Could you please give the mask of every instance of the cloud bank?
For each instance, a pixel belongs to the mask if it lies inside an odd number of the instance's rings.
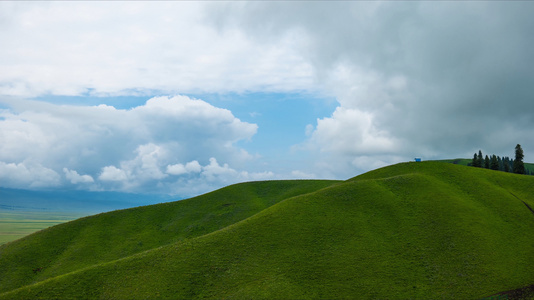
[[[150,98],[144,105],[124,110],[105,105],[93,106],[79,106],[57,105],[33,101],[7,100],[2,102],[11,108],[0,110],[0,135],[3,142],[0,146],[0,179],[4,186],[17,188],[34,187],[50,187],[68,184],[98,190],[102,189],[175,193],[173,189],[178,188],[184,193],[187,185],[204,178],[207,182],[205,188],[213,188],[238,181],[272,177],[272,173],[257,173],[239,172],[234,168],[245,168],[254,157],[235,145],[237,141],[250,139],[257,132],[257,125],[240,121],[228,110],[215,107],[203,101],[183,96]],[[226,162],[220,165],[217,160]],[[175,185],[179,180],[182,186]]]
[[[348,176],[354,169],[367,170],[375,166],[378,160],[386,164],[418,156],[427,158],[466,157],[481,147],[488,152],[512,156],[514,144],[520,143],[527,149],[533,149],[534,143],[527,132],[534,130],[533,103],[534,81],[532,65],[534,40],[530,37],[533,22],[534,3],[518,2],[387,2],[313,2],[309,3],[285,2],[224,3],[209,10],[214,23],[230,30],[238,28],[258,43],[270,43],[293,32],[300,32],[302,43],[297,44],[298,51],[313,67],[315,79],[327,91],[335,96],[340,105],[330,117],[318,119],[316,124],[309,124],[314,130],[307,146],[321,153],[318,165],[336,165],[332,174]]]
[[[281,41],[284,46],[281,51],[278,44],[260,45],[250,41],[237,30],[222,32],[207,24],[204,8],[209,3],[195,2],[163,2],[157,3],[127,2],[36,2],[32,3],[1,1],[0,6],[0,38],[3,42],[0,52],[0,94],[17,96],[62,95],[75,95],[86,94],[100,96],[129,95],[153,95],[154,90],[161,94],[173,94],[257,90],[273,90],[284,91],[311,87],[310,65],[290,49],[294,41],[290,36]]]
[[[484,153],[513,156],[513,147],[518,143],[523,146],[526,161],[534,156],[534,140],[529,138],[534,129],[534,95],[533,54],[534,2],[396,2],[258,1],[254,2],[0,2],[0,98],[0,179],[5,186],[38,188],[70,185],[79,188],[193,193],[235,181],[288,177],[347,178],[380,166],[419,157],[423,159],[469,157],[481,148]],[[272,153],[249,153],[239,145],[243,141],[252,141],[258,130],[270,130],[240,120],[222,104],[217,107],[207,102],[183,96],[154,97],[158,95],[208,94],[229,95],[233,93],[297,93],[337,101],[337,109],[302,125],[302,144],[286,146],[287,159],[276,161],[281,165],[298,165],[294,170],[262,169],[262,157],[268,162]],[[49,95],[82,95],[104,99],[118,95],[145,95],[148,101],[130,109],[118,109],[109,103],[98,106],[73,106],[26,100]],[[264,113],[251,106],[248,114],[260,119]],[[280,142],[274,139],[263,144]]]

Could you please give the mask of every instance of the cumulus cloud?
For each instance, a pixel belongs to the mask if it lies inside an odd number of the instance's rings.
[[[168,192],[172,187],[158,188],[158,184],[174,180],[168,177],[185,173],[200,175],[202,170],[217,188],[221,183],[216,180],[223,177],[221,171],[240,174],[227,164],[243,167],[252,156],[234,144],[239,141],[249,139],[257,132],[257,125],[240,121],[228,110],[215,107],[201,100],[182,96],[150,98],[145,104],[126,110],[107,105],[91,106],[78,106],[60,105],[5,97],[2,102],[7,108],[0,111],[0,135],[4,141],[0,146],[0,176],[7,178],[2,185],[24,187],[56,186],[62,184],[62,177],[57,173],[62,171],[65,180],[73,184],[83,184],[92,183],[103,189]],[[219,166],[214,157],[224,160],[226,164]],[[34,164],[29,165],[29,157]],[[203,161],[206,167],[200,166]]]
[[[280,177],[271,171],[258,172],[240,171],[233,168],[227,163],[220,164],[215,157],[211,157],[208,164],[202,166],[196,161],[189,162],[185,166],[181,164],[168,166],[167,171],[177,171],[173,173],[168,172],[176,180],[171,183],[170,189],[175,193],[183,195],[191,196],[223,186],[246,181],[253,181],[275,179]]]
[[[122,188],[127,189],[137,188],[146,183],[153,184],[166,178],[168,175],[161,170],[162,164],[164,164],[167,158],[166,151],[163,147],[150,143],[149,144],[141,145],[134,151],[137,155],[134,159],[121,161],[120,164],[120,168],[113,166],[107,166],[103,167],[99,179],[103,181],[114,182],[120,182]]]
[[[19,163],[7,163],[0,161],[0,181],[4,187],[17,188],[46,188],[59,186],[61,182],[59,174],[53,170],[45,167],[38,163],[24,161]]]
[[[75,170],[70,170],[66,168],[62,168],[65,174],[66,179],[70,181],[72,184],[85,183],[93,183],[94,181],[93,177],[89,175],[82,175],[78,174]]]
[[[199,173],[202,169],[201,165],[197,162],[199,161],[194,160],[185,164],[185,165],[180,163],[178,164],[172,165],[168,165],[166,169],[166,173],[173,175],[180,175],[188,173]]]
[[[356,109],[349,109],[342,107],[338,107],[331,117],[317,120],[317,126],[312,135],[311,141],[321,146],[321,151],[327,151],[347,155],[356,156],[368,153],[380,154],[391,151],[391,149],[398,148],[393,139],[387,131],[378,129],[374,123],[374,116],[368,112],[363,112]]]
[[[140,145],[136,150],[137,156],[133,160],[126,162],[122,162],[121,165],[125,170],[126,168],[128,174],[134,174],[137,178],[153,180],[159,180],[169,176],[161,171],[161,160],[166,157],[165,150],[161,147],[154,144],[150,143],[145,145]]]
[[[230,178],[236,177],[239,173],[237,171],[231,168],[230,168],[228,164],[220,165],[219,164],[216,159],[212,157],[211,159],[210,157],[210,162],[208,166],[203,167],[203,171],[202,174],[206,177],[208,181],[212,181],[216,179],[217,177]]]
[[[102,169],[102,173],[98,176],[99,180],[106,181],[125,181],[129,178],[128,177],[125,171],[117,168],[118,167],[112,166],[107,166]]]
[[[295,92],[337,100],[338,106],[331,115],[323,114],[312,124],[303,124],[303,143],[293,148],[296,153],[283,166],[287,177],[306,176],[345,178],[376,167],[420,156],[426,158],[469,157],[476,151],[512,156],[514,144],[521,143],[527,158],[534,156],[534,141],[528,138],[534,129],[533,110],[534,78],[531,65],[534,42],[532,38],[534,2],[310,2],[256,1],[252,2],[162,2],[158,3],[84,2],[0,2],[0,40],[4,41],[0,52],[0,154],[0,177],[11,186],[53,186],[65,183],[98,185],[103,188],[197,193],[230,182],[285,176],[248,165],[260,156],[251,155],[237,145],[251,139],[259,129],[257,125],[241,121],[229,110],[213,106],[204,101],[183,96],[150,98],[145,104],[129,109],[119,109],[111,105],[87,106],[58,105],[37,101],[24,100],[17,96],[68,95],[110,96],[119,95],[194,94],[236,92]],[[254,108],[249,116],[259,121],[267,115]],[[50,174],[46,180],[30,175],[33,171]],[[8,169],[20,175],[8,178]]]
[[[387,164],[417,156],[429,158],[466,157],[481,147],[487,152],[511,155],[515,143],[521,143],[525,149],[534,147],[527,130],[534,130],[534,103],[531,99],[534,83],[531,64],[532,54],[528,51],[534,44],[531,34],[534,3],[526,2],[507,3],[497,2],[338,2],[334,3],[318,2],[307,3],[291,2],[255,2],[251,3],[223,3],[210,11],[212,19],[222,28],[238,28],[260,43],[272,42],[289,33],[298,31],[302,37],[296,45],[301,55],[312,64],[318,84],[334,95],[340,106],[330,117],[319,119],[315,127],[308,127],[309,142],[321,155],[317,156],[318,166],[341,165],[363,166],[362,161],[375,161]]]

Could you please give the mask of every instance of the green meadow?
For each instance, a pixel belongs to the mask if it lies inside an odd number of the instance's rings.
[[[13,241],[40,230],[62,223],[76,219],[80,217],[80,214],[69,213],[47,212],[0,210],[0,245]]]
[[[345,181],[300,180],[251,182],[234,185],[191,199],[104,213],[53,226],[4,245],[0,246],[0,299],[67,299],[71,298],[138,299],[195,299],[200,298],[273,299],[480,299],[534,284],[534,214],[529,208],[534,208],[534,177],[507,173],[440,162],[400,163],[375,170]]]

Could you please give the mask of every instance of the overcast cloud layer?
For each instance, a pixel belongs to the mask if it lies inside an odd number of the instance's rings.
[[[347,178],[377,167],[421,156],[425,159],[469,157],[481,148],[484,153],[511,156],[517,142],[523,146],[526,161],[534,161],[534,101],[533,2],[306,2],[251,2],[24,2],[0,2],[0,118],[0,186],[27,188],[59,187],[154,192],[193,195],[237,181],[296,177]],[[253,143],[257,130],[270,130],[239,119],[229,110],[181,94],[234,93],[302,93],[336,99],[339,107],[309,124],[302,124],[302,143],[287,146],[289,153],[307,158],[290,173],[262,162],[270,153],[248,153],[241,145],[245,140]],[[146,95],[147,103],[130,109],[117,109],[110,104],[98,106],[70,106],[31,100],[44,95],[78,95],[103,97],[118,95]]]

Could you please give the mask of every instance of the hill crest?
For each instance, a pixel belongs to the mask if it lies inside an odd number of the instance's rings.
[[[88,297],[179,298],[225,297],[250,298],[415,298],[478,298],[530,284],[534,281],[534,271],[527,267],[534,256],[534,246],[531,242],[534,230],[534,217],[522,202],[533,205],[533,178],[436,162],[399,164],[375,170],[343,182],[307,182],[316,188],[292,186],[300,192],[276,193],[278,198],[269,205],[257,194],[285,190],[288,186],[275,188],[269,183],[230,186],[223,197],[208,198],[203,208],[210,212],[193,222],[188,221],[177,227],[198,230],[217,215],[224,215],[238,195],[250,206],[256,207],[255,212],[240,220],[197,235],[185,235],[180,239],[113,260],[93,264],[82,269],[73,267],[74,272],[59,273],[58,263],[68,263],[60,258],[54,265],[47,266],[48,280],[36,274],[32,281],[19,285],[17,290],[6,291],[0,298],[31,298],[37,295],[56,297],[83,295]],[[150,214],[152,206],[141,209],[98,215],[101,220],[126,218],[130,213],[154,226],[153,220],[143,214]],[[3,259],[5,253],[16,249],[11,245],[0,249],[0,274],[10,274]],[[202,199],[184,201],[187,205],[200,204]],[[21,273],[19,278],[7,278],[13,283],[25,276]],[[284,186],[292,182],[277,182]],[[96,245],[78,244],[90,248]],[[167,204],[166,210],[175,204]]]

